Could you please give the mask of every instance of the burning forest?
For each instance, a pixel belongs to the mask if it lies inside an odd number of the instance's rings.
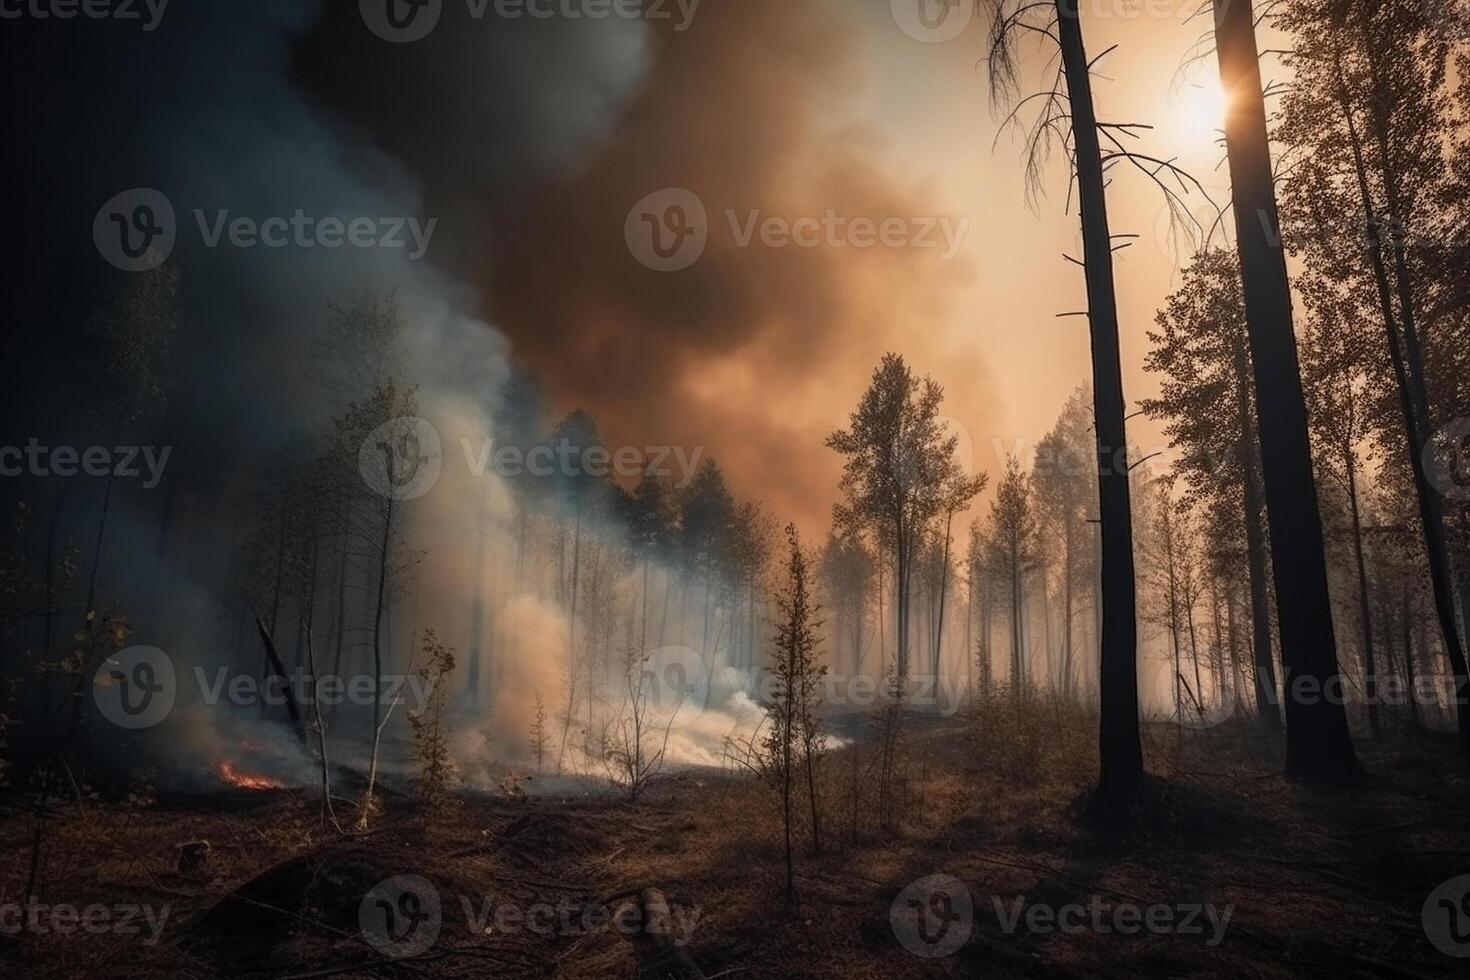
[[[8,383],[0,425],[0,962],[25,978],[622,977],[1432,977],[1461,975],[1470,952],[1470,313],[1470,14],[1459,0],[1056,0],[469,0],[260,0],[250,3],[0,1],[14,161],[4,268]]]

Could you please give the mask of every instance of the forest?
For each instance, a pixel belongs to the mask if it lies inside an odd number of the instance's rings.
[[[25,241],[5,250],[9,366],[0,449],[0,959],[24,977],[1226,977],[1461,976],[1470,950],[1470,10],[1457,0],[896,0],[866,4],[743,2],[509,5],[325,0],[231,11],[156,9],[71,22],[55,2],[4,14],[16,86],[43,93],[13,110],[31,181],[10,184]],[[1009,211],[927,221],[863,154],[880,127],[935,137],[905,153],[1058,232],[1042,253]],[[817,96],[873,61],[943,52],[958,66],[935,131],[912,81],[881,92],[871,119],[819,135]],[[1113,93],[1147,65],[1207,130],[1194,144]],[[985,238],[1015,265],[968,275],[984,306],[945,321],[953,264]],[[784,236],[754,218],[790,210],[807,167],[822,190]],[[869,223],[821,221],[859,200]],[[1160,215],[1157,235],[1135,234],[1137,213]],[[981,129],[978,153],[948,131]]]

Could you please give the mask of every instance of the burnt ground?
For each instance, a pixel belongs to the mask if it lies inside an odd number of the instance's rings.
[[[696,915],[683,947],[707,977],[1127,977],[1464,976],[1468,963],[1432,946],[1420,920],[1427,896],[1441,881],[1470,872],[1470,781],[1450,742],[1436,735],[1359,747],[1368,776],[1363,787],[1319,790],[1283,778],[1278,749],[1239,724],[1184,734],[1160,725],[1146,733],[1150,778],[1123,837],[1099,837],[1087,829],[1082,805],[1096,762],[1088,721],[1059,715],[1033,721],[912,718],[906,724],[906,773],[894,790],[903,807],[894,829],[879,828],[870,777],[856,802],[850,790],[854,749],[833,750],[825,761],[824,852],[813,856],[806,821],[797,839],[796,904],[786,903],[779,817],[774,794],[749,777],[705,771],[667,780],[635,804],[612,798],[468,798],[429,820],[404,798],[393,799],[370,832],[342,837],[323,831],[316,804],[302,791],[243,793],[191,800],[72,800],[54,817],[44,899],[47,903],[140,905],[169,910],[157,942],[118,930],[0,932],[0,967],[25,977],[634,977],[667,975],[613,928],[582,929],[588,909],[618,910],[640,886],[658,886],[681,915]],[[1201,915],[1202,932],[1063,930],[1005,925],[1013,908],[1083,906],[1210,906],[1231,914],[1219,943]],[[395,960],[365,938],[360,911],[377,883],[403,874],[426,879],[439,901],[439,935],[417,956]],[[907,907],[907,885],[931,874],[953,875],[969,894],[973,914],[956,920],[965,943],[949,956],[924,958],[908,950],[889,912]],[[23,799],[12,798],[0,827],[0,906],[23,893],[29,840]],[[185,875],[175,869],[175,845],[201,839],[211,842],[204,868]],[[537,929],[483,915],[502,906],[541,916]],[[379,891],[404,917],[429,914]],[[860,778],[873,756],[857,750]]]

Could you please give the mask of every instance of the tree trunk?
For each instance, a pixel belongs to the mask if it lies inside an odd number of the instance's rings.
[[[1047,675],[1047,690],[1053,694],[1056,690],[1056,672],[1050,593],[1045,568],[1039,573],[1040,585],[1041,615],[1043,627],[1043,646]]]
[[[906,681],[908,674],[909,587],[911,572],[906,535],[901,521],[898,528],[895,552],[895,597],[897,634],[896,661],[896,670],[900,679]]]
[[[877,588],[876,592],[877,618],[879,626],[879,662],[878,679],[882,680],[886,671],[886,624],[883,606],[884,589],[883,560],[881,541],[875,542]]]
[[[945,603],[947,588],[947,574],[949,567],[953,510],[947,511],[946,522],[945,543],[943,551],[943,562],[939,583],[938,608],[934,647],[933,670],[936,698],[938,690],[938,680],[940,675]]]
[[[1400,635],[1403,647],[1406,681],[1409,693],[1410,712],[1415,732],[1422,726],[1412,632],[1413,611],[1410,576],[1405,572],[1401,589]]]
[[[813,854],[820,854],[822,850],[820,832],[818,798],[815,783],[815,759],[812,752],[812,747],[809,742],[805,747],[805,763],[813,841]]]
[[[1064,520],[1064,560],[1063,639],[1064,651],[1063,660],[1062,695],[1068,700],[1072,700],[1074,650],[1073,645],[1073,577],[1074,573],[1073,538],[1073,530],[1070,513]]]
[[[786,699],[782,734],[782,802],[786,875],[785,892],[788,903],[794,901],[794,874],[792,840],[792,743],[794,739],[794,708],[796,641],[793,639],[788,656]]]
[[[1281,718],[1276,701],[1276,683],[1270,629],[1270,600],[1266,575],[1267,545],[1261,519],[1263,504],[1254,425],[1250,416],[1251,409],[1249,369],[1245,351],[1237,345],[1234,358],[1241,439],[1237,449],[1242,474],[1243,508],[1249,593],[1250,598],[1255,691],[1258,718],[1265,729],[1273,734],[1281,731]]]
[[[975,569],[971,567],[968,579],[966,600],[967,604],[964,637],[964,651],[967,691],[973,694],[974,688],[974,682],[973,661],[976,655],[973,646],[973,628],[976,615],[975,588]]]
[[[1322,695],[1340,688],[1321,519],[1315,489],[1284,253],[1281,244],[1251,3],[1247,0],[1214,0],[1216,45],[1222,88],[1228,95],[1226,139],[1249,340],[1253,359],[1257,415],[1287,696],[1287,772],[1297,779],[1344,782],[1360,777],[1341,699]]]
[[[1211,663],[1211,671],[1214,679],[1215,695],[1217,701],[1224,706],[1228,696],[1226,686],[1227,651],[1222,612],[1220,589],[1221,582],[1217,575],[1211,575],[1211,625],[1213,636]]]
[[[334,612],[333,660],[332,673],[335,678],[342,678],[342,664],[345,640],[346,586],[349,541],[343,509],[345,505],[339,503],[339,518],[342,522],[343,532],[335,586],[336,596]],[[337,698],[329,707],[328,715],[332,720],[336,720]]]
[[[1373,644],[1373,624],[1363,540],[1355,458],[1352,446],[1347,446],[1344,452],[1357,577],[1360,620],[1363,647],[1364,695],[1367,706],[1371,732],[1376,739],[1380,734],[1380,723],[1376,669]]]
[[[1192,601],[1185,606],[1186,618],[1186,626],[1189,637],[1195,682],[1194,697],[1197,709],[1202,709],[1204,697],[1200,664],[1200,656],[1197,639],[1197,631],[1194,613],[1194,606]]]
[[[329,822],[340,830],[333,808],[330,787],[330,766],[325,736],[326,726],[321,710],[321,700],[318,675],[311,629],[308,625],[306,633],[306,649],[311,681],[312,703],[320,764],[321,789],[323,794],[322,809],[323,822]]]
[[[1011,551],[1011,666],[1013,694],[1018,699],[1023,696],[1025,685],[1025,677],[1023,661],[1021,620],[1022,612],[1022,592],[1020,582],[1020,560],[1017,547],[1013,541]]]
[[[1057,0],[1058,33],[1072,117],[1090,327],[1102,545],[1101,570],[1102,623],[1099,677],[1101,712],[1099,741],[1101,766],[1100,795],[1106,807],[1118,814],[1131,801],[1144,770],[1138,723],[1135,581],[1125,416],[1111,242],[1106,207],[1104,177],[1087,61],[1076,0]]]
[[[575,518],[575,524],[571,581],[569,588],[568,634],[568,677],[571,678],[569,685],[568,702],[558,756],[557,771],[562,771],[575,705],[575,687],[576,665],[575,645],[576,607],[577,603],[580,553],[581,509],[579,500]],[[591,691],[586,692],[590,702]]]
[[[991,645],[993,598],[991,592],[991,583],[987,582],[981,594],[981,616],[979,648],[981,690],[986,698],[990,697],[992,690],[992,649]]]
[[[263,644],[265,655],[270,673],[280,677],[282,682],[282,691],[287,712],[296,733],[304,749],[307,744],[307,736],[305,726],[297,704],[292,692],[289,677],[276,649],[272,636],[263,620],[257,615],[255,619],[257,628]]]
[[[1173,690],[1175,717],[1176,723],[1182,723],[1183,718],[1182,711],[1183,706],[1181,684],[1182,679],[1180,633],[1175,567],[1171,541],[1169,548],[1168,563],[1169,561],[1167,594],[1170,646],[1173,668]]]
[[[382,635],[388,572],[388,556],[391,540],[393,499],[389,497],[386,501],[387,509],[384,516],[383,531],[380,543],[380,556],[373,636],[374,685],[373,694],[373,722],[375,733],[381,731],[382,719],[381,700],[383,665]],[[377,735],[374,736],[374,755],[376,755]]]

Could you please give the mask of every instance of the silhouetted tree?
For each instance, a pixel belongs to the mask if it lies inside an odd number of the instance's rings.
[[[772,700],[767,709],[773,722],[764,742],[767,769],[773,777],[781,799],[785,849],[787,901],[795,900],[792,838],[793,818],[792,810],[798,763],[803,762],[807,779],[815,848],[820,849],[819,822],[814,768],[821,741],[815,717],[820,681],[827,668],[816,663],[816,651],[819,643],[820,607],[813,594],[811,562],[802,547],[795,525],[786,526],[787,555],[785,563],[786,579],[775,599],[780,618],[775,643]]]
[[[1255,380],[1256,407],[1285,678],[1289,773],[1299,779],[1329,781],[1357,778],[1358,768],[1341,702],[1337,698],[1294,696],[1299,684],[1321,691],[1340,684],[1322,525],[1315,487],[1285,261],[1280,232],[1251,0],[1214,0],[1216,49],[1227,106],[1225,132],[1248,334]]]
[[[997,486],[990,510],[992,533],[992,564],[1008,588],[1010,612],[1011,683],[1013,696],[1023,698],[1028,689],[1025,644],[1026,575],[1035,567],[1037,523],[1033,510],[1031,483],[1017,456],[1008,454],[1004,473]]]
[[[1221,249],[1197,253],[1177,290],[1167,298],[1148,336],[1152,346],[1144,366],[1159,376],[1160,395],[1141,404],[1148,415],[1161,420],[1177,454],[1173,464],[1191,494],[1211,513],[1215,527],[1244,526],[1244,556],[1249,590],[1257,715],[1270,731],[1280,730],[1272,647],[1270,591],[1267,546],[1252,384],[1237,259]]]
[[[897,627],[897,673],[900,680],[908,678],[910,606],[914,565],[927,527],[944,507],[958,440],[954,434],[946,435],[938,413],[944,392],[932,379],[916,377],[898,354],[886,354],[851,416],[848,428],[831,433],[825,444],[846,457],[841,487],[846,501],[836,510],[834,524],[845,529],[870,528],[892,551],[894,562],[894,599]]]
[[[1062,634],[1061,692],[1068,698],[1075,692],[1075,614],[1077,589],[1093,571],[1088,520],[1092,506],[1096,476],[1091,419],[1090,393],[1084,387],[1071,394],[1054,426],[1038,444],[1032,479],[1041,534],[1048,540],[1044,551],[1051,551],[1060,539],[1060,554],[1057,561],[1062,595]]]
[[[868,608],[874,573],[874,559],[861,535],[853,532],[841,533],[835,529],[830,533],[821,555],[821,571],[836,620],[845,628],[841,637],[848,646],[848,656],[855,674],[861,674],[864,666],[865,640],[868,629]]]

